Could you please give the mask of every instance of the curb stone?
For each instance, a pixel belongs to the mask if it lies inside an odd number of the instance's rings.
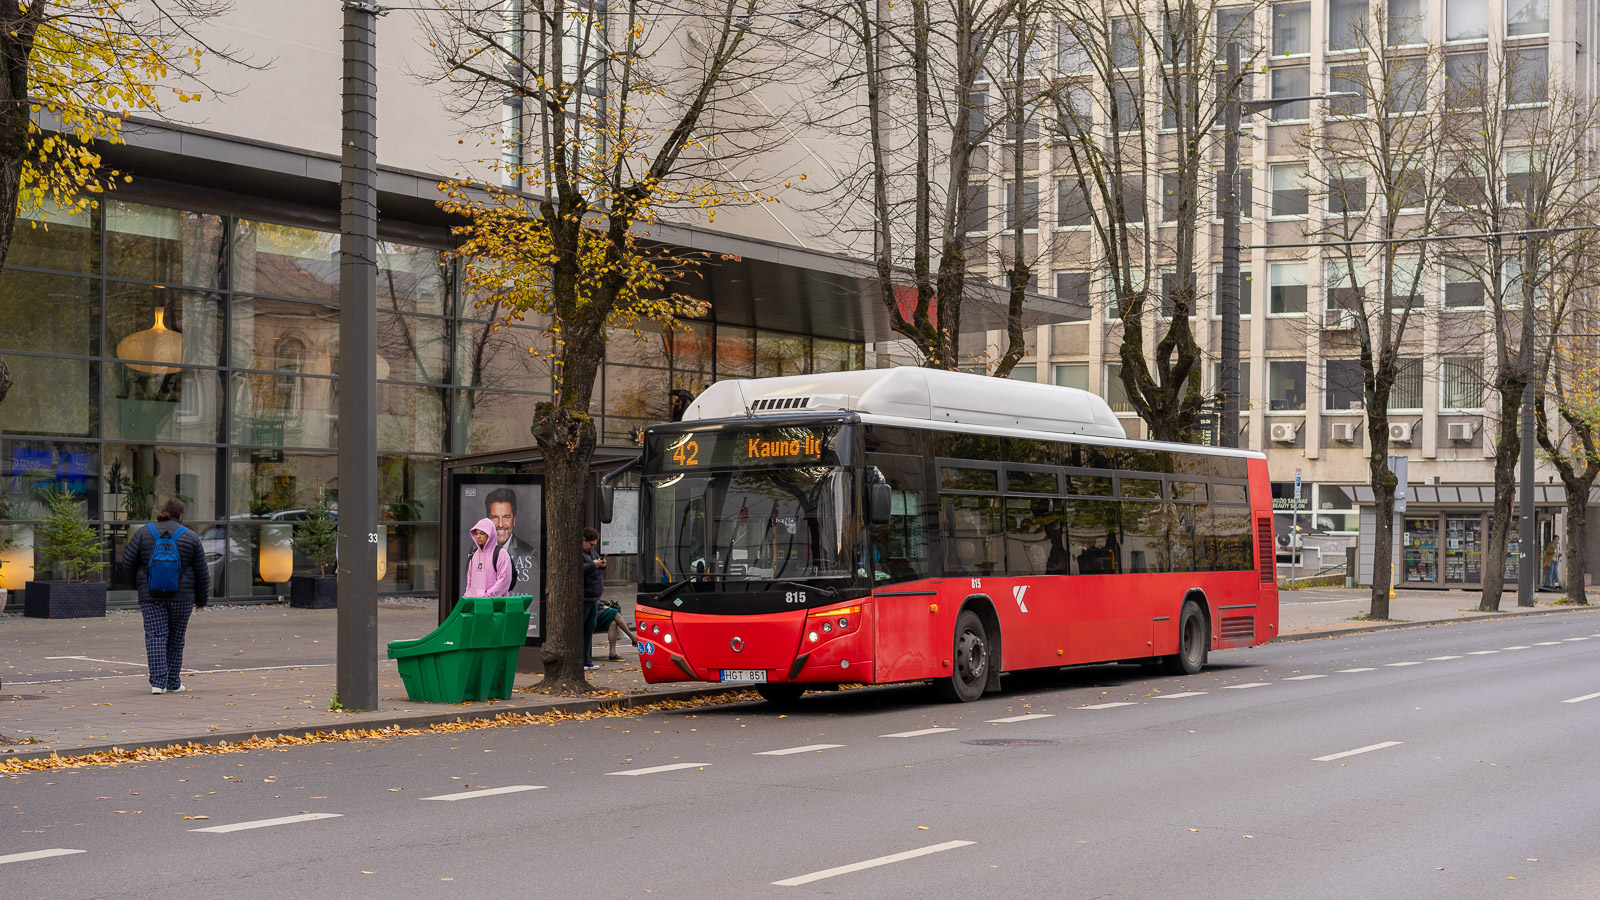
[[[609,705],[633,708],[660,702],[735,693],[747,689],[742,686],[710,686],[613,697],[577,699],[536,704],[505,702],[494,704],[476,704],[472,707],[439,713],[402,714],[366,720],[331,723],[318,727],[299,725],[288,727],[282,726],[230,732],[216,732],[184,738],[112,743],[55,750],[35,750],[16,752],[0,752],[0,761],[44,759],[54,756],[80,756],[115,750],[135,750],[186,746],[192,744],[208,746],[241,742],[254,737],[271,738],[353,730],[375,730],[393,727],[424,728],[438,724],[489,720],[506,713],[538,715],[559,712],[573,714],[593,711]]]
[[[1514,612],[1508,611],[1468,617],[1400,622],[1394,623],[1279,635],[1266,643],[1270,644],[1283,643],[1412,628],[1448,625],[1485,621],[1497,621],[1502,619],[1561,614],[1600,610],[1600,606],[1577,606],[1573,607]]]

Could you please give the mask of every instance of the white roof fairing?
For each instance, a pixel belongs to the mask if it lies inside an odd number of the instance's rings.
[[[715,382],[686,409],[684,421],[746,417],[800,412],[847,411],[889,419],[914,420],[936,427],[956,425],[1125,439],[1126,432],[1103,398],[1084,390],[903,365],[894,368]]]

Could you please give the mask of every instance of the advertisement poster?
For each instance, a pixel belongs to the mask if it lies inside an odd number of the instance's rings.
[[[529,638],[542,640],[542,569],[543,525],[542,486],[534,476],[498,475],[494,476],[470,476],[459,479],[455,523],[460,540],[455,585],[458,597],[467,583],[467,571],[474,563],[474,554],[478,549],[470,531],[483,519],[488,519],[493,526],[498,541],[492,559],[509,558],[513,572],[509,595],[529,594],[536,599],[530,617]]]

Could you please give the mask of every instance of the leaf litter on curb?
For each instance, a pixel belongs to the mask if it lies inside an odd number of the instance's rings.
[[[37,759],[0,761],[0,776],[14,776],[33,771],[46,771],[93,766],[113,766],[130,763],[275,749],[284,750],[292,747],[324,743],[382,740],[415,735],[456,733],[502,727],[556,724],[616,717],[635,718],[660,712],[706,707],[761,699],[755,691],[740,691],[733,693],[702,696],[684,700],[670,700],[630,707],[610,705],[583,712],[503,713],[487,719],[461,720],[417,728],[395,726],[373,729],[318,730],[296,735],[253,737],[241,741],[204,744],[194,742],[151,748],[123,749],[119,748],[80,755],[62,756],[57,754]]]

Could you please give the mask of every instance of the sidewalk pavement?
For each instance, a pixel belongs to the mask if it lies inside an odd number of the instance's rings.
[[[145,674],[142,623],[137,611],[112,611],[103,619],[41,620],[13,614],[0,616],[0,760],[197,741],[209,743],[316,730],[426,725],[514,712],[584,711],[608,702],[632,705],[726,690],[711,684],[646,685],[632,646],[619,644],[622,662],[607,662],[604,636],[596,640],[596,658],[603,666],[589,675],[591,683],[614,694],[598,698],[559,698],[516,692],[511,700],[453,705],[409,702],[393,661],[379,662],[379,710],[360,713],[329,709],[335,690],[335,611],[292,609],[284,605],[214,606],[194,615],[187,638],[185,683],[191,690],[177,695],[151,695]],[[1281,640],[1298,640],[1401,625],[1353,620],[1368,609],[1366,593],[1336,587],[1282,592],[1280,616]],[[1544,594],[1536,610],[1518,610],[1513,594],[1504,600],[1501,613],[1477,613],[1478,594],[1458,591],[1399,591],[1391,605],[1391,616],[1412,625],[1588,609],[1553,606],[1558,595]],[[378,614],[380,650],[390,641],[423,636],[437,624],[434,605],[385,601]],[[516,679],[518,689],[535,684],[541,676],[525,672]]]

